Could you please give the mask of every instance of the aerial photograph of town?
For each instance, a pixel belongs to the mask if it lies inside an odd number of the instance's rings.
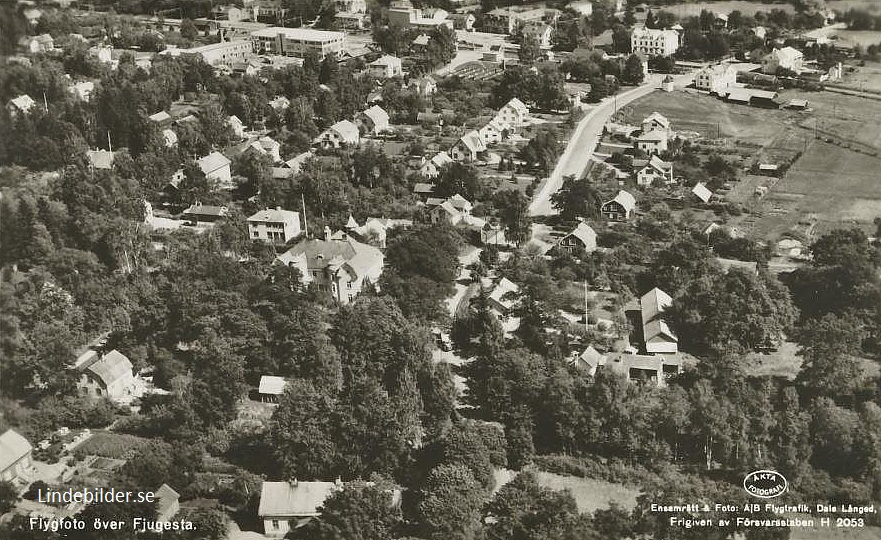
[[[881,0],[2,0],[0,15],[0,540],[881,540]]]

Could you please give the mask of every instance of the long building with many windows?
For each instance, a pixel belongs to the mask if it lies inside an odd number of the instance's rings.
[[[346,34],[341,32],[318,30],[303,28],[270,27],[251,32],[251,39],[254,43],[255,51],[259,53],[285,56],[304,57],[311,52],[317,53],[320,60],[329,55],[338,57],[343,53],[346,47]]]
[[[679,34],[674,30],[667,30],[643,28],[633,29],[631,36],[631,44],[633,53],[640,53],[650,56],[669,56],[675,53],[679,46]]]

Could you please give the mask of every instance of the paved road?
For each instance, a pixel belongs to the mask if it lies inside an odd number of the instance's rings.
[[[597,145],[604,126],[615,112],[616,99],[610,97],[604,100],[592,109],[581,119],[551,175],[540,191],[535,196],[529,207],[530,216],[552,215],[559,212],[551,205],[550,196],[559,190],[565,176],[572,175],[580,176],[587,166]],[[650,76],[646,84],[621,94],[617,95],[617,105],[619,109],[630,102],[649,94],[657,88],[665,75],[656,74]],[[675,77],[675,85],[680,86],[687,85],[693,78],[693,73]]]

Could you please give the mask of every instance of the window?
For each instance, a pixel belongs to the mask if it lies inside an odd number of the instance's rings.
[[[274,530],[278,530],[279,528],[279,520],[272,520],[272,527]]]

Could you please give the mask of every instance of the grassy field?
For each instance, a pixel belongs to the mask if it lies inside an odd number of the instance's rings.
[[[143,438],[131,435],[108,432],[96,432],[88,439],[76,448],[75,453],[83,455],[95,455],[113,459],[128,459],[135,451],[148,443],[148,439]]]
[[[607,508],[613,502],[626,509],[631,510],[636,507],[639,491],[614,483],[597,480],[566,475],[561,475],[537,470],[536,475],[540,485],[556,490],[570,490],[580,512],[585,513]],[[496,471],[496,490],[514,478],[516,472],[504,469]]]
[[[792,5],[787,3],[769,4],[758,2],[752,2],[740,0],[728,0],[730,1],[710,2],[702,2],[678,4],[660,6],[659,9],[670,11],[680,17],[698,16],[703,9],[719,14],[726,14],[738,9],[745,15],[751,15],[758,11],[762,11],[769,12],[773,9],[777,9],[791,13],[795,11]]]
[[[788,111],[779,111],[731,105],[713,97],[702,94],[675,91],[671,93],[655,92],[622,108],[626,122],[636,125],[645,117],[656,111],[667,117],[676,131],[695,131],[709,138],[731,138],[750,143],[762,145],[778,137],[787,126],[787,122],[794,114]]]
[[[774,241],[786,232],[815,237],[837,227],[859,226],[870,232],[873,218],[881,216],[881,159],[875,155],[881,153],[881,102],[826,92],[788,90],[781,93],[781,100],[801,98],[810,100],[810,111],[769,110],[729,104],[705,95],[683,92],[666,93],[656,92],[624,108],[625,121],[635,124],[655,110],[669,117],[674,129],[696,131],[714,139],[718,134],[739,150],[749,150],[761,162],[784,164],[801,155],[778,182],[767,182],[770,192],[762,199],[753,198],[755,186],[760,180],[745,175],[728,196],[729,200],[745,204],[749,213],[731,222],[753,238]]]

